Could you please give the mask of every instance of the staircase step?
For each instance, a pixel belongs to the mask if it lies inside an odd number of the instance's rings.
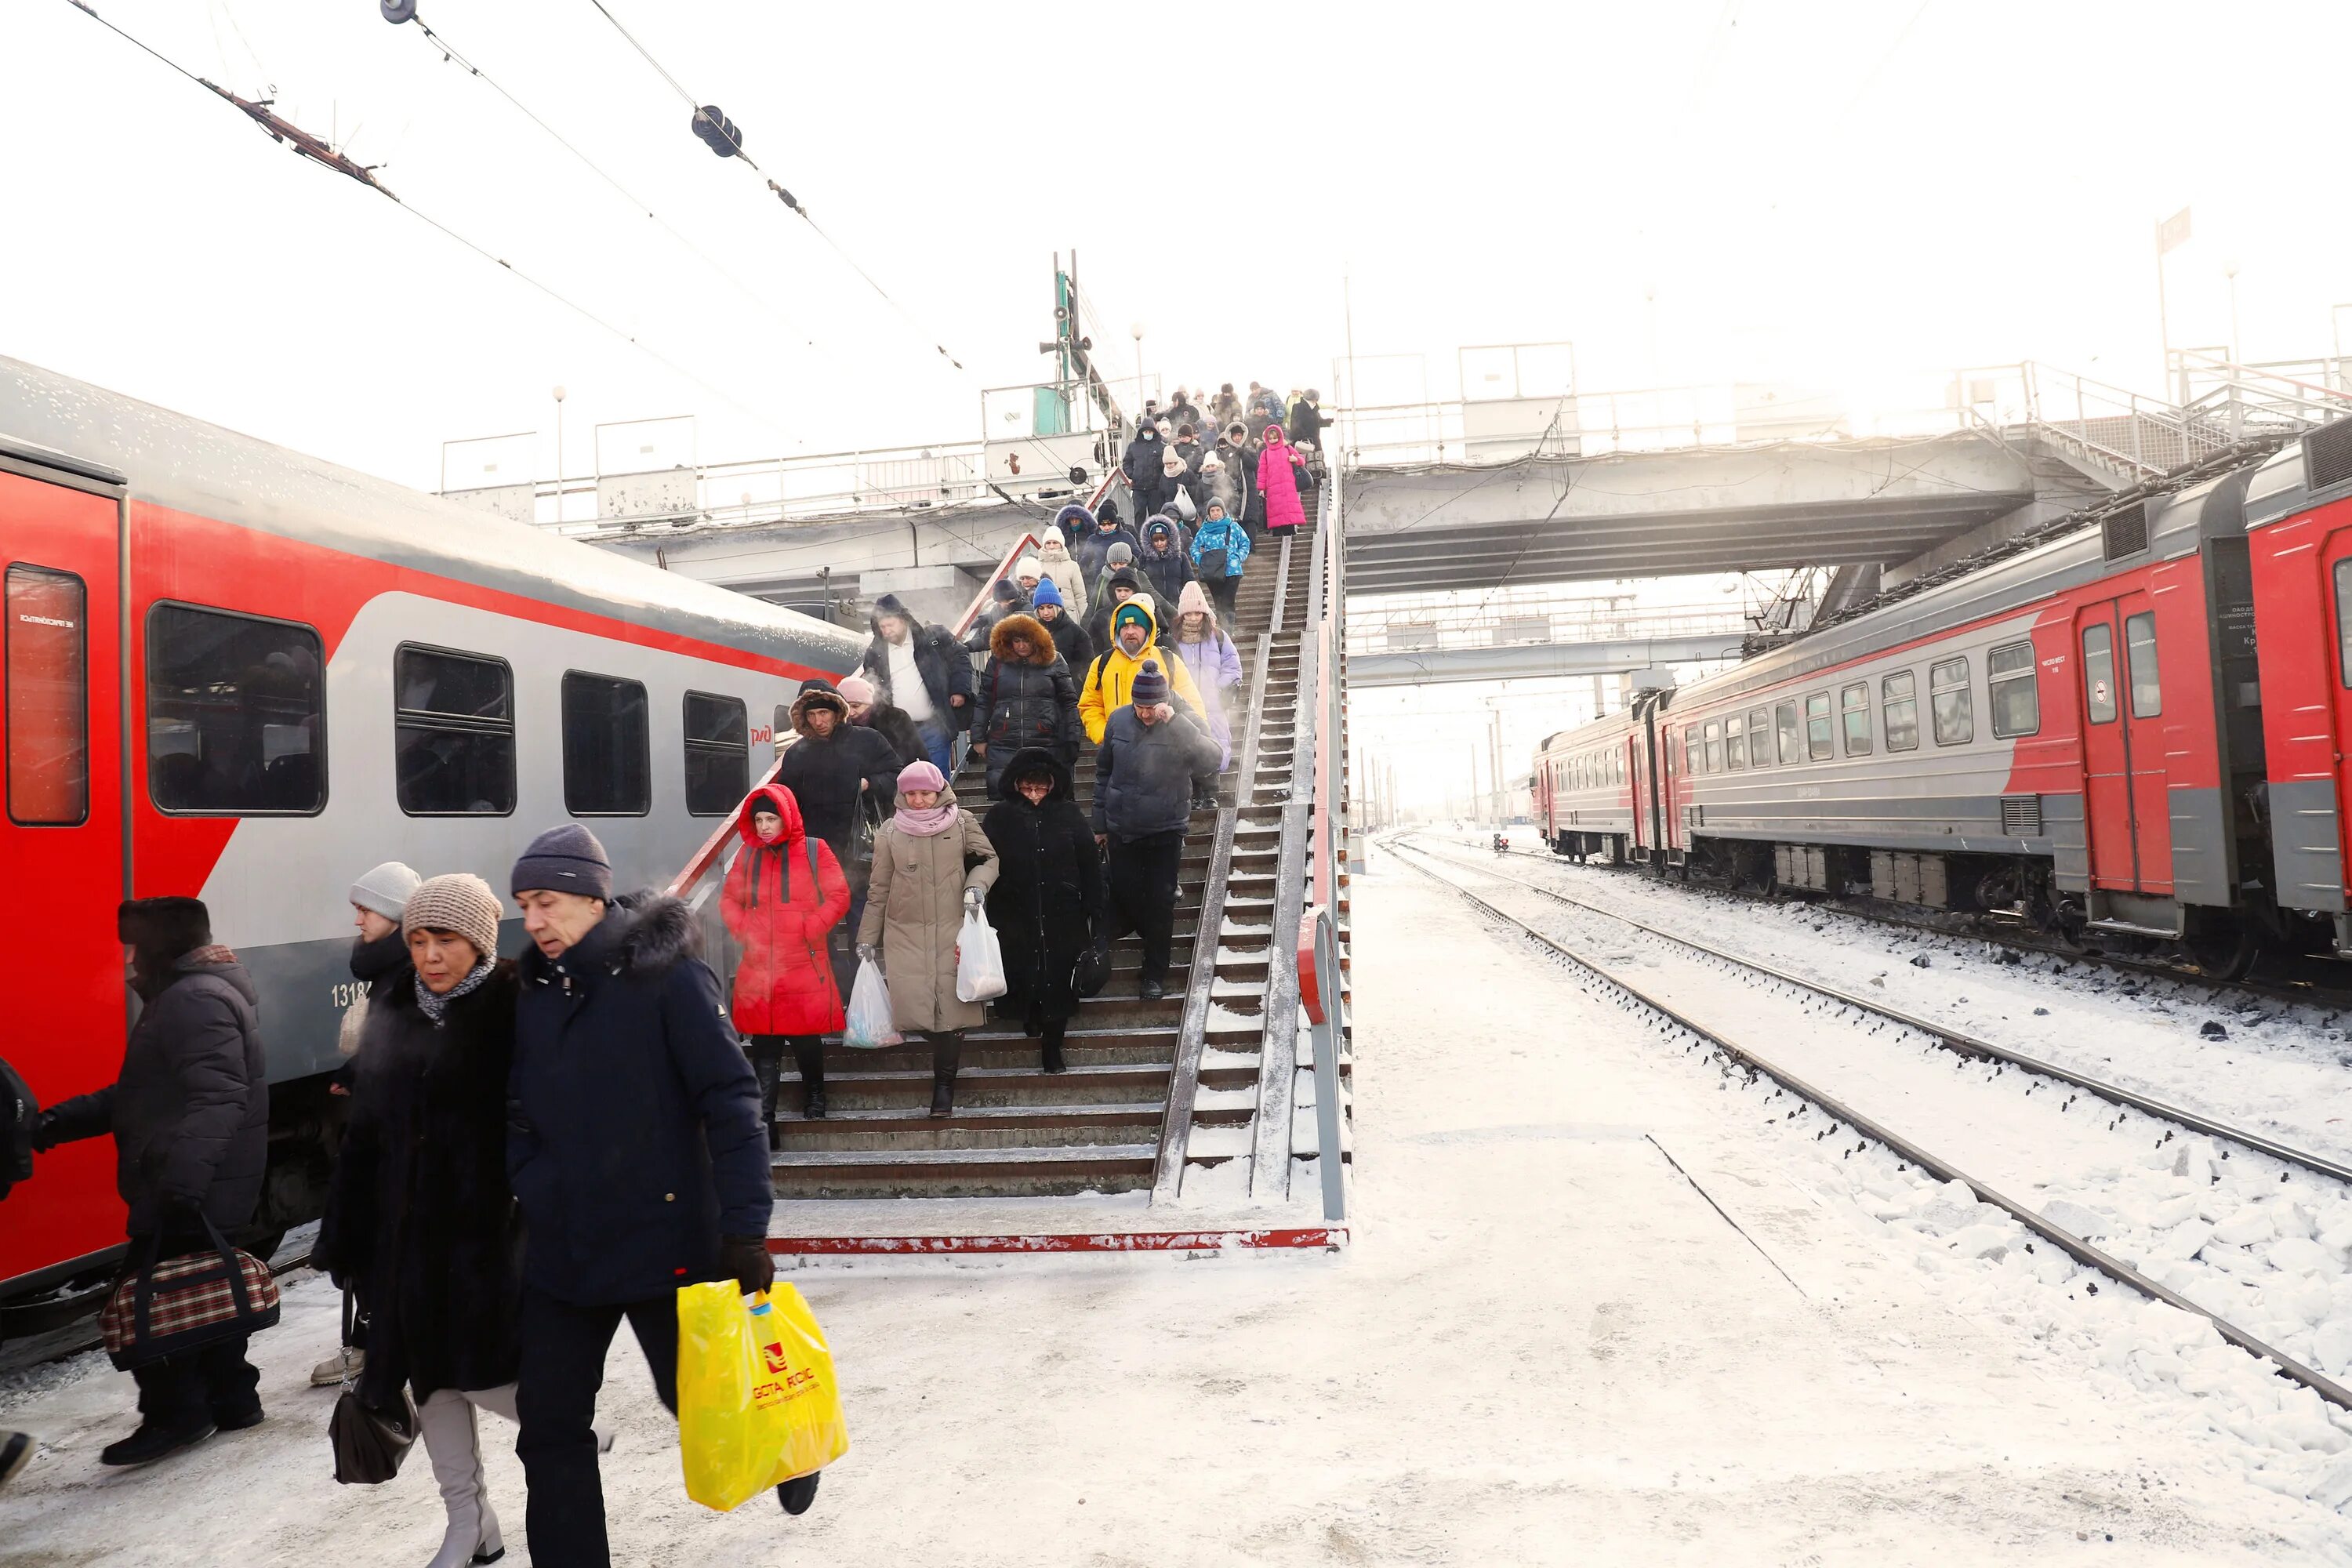
[[[1086,1191],[1125,1192],[1150,1186],[1155,1170],[1156,1142],[1128,1144],[1082,1145],[1065,1148],[1019,1148],[787,1151],[773,1156],[774,1187],[779,1197],[818,1197],[1068,1195]]]

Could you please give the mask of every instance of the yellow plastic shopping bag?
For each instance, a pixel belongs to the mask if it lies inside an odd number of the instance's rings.
[[[849,1448],[833,1364],[825,1340],[804,1300],[790,1283],[746,1299],[730,1280],[680,1288],[677,1298],[679,1334],[677,1388],[680,1436],[687,1493],[693,1500],[722,1512],[782,1482],[820,1469]]]

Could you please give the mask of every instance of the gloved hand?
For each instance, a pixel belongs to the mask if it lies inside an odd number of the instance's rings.
[[[968,913],[979,913],[983,903],[983,895],[982,889],[975,888],[967,888],[963,894],[963,907]]]
[[[859,943],[855,950],[859,960],[879,963],[880,956],[878,948],[873,945]]]
[[[775,1272],[773,1258],[767,1248],[765,1237],[722,1237],[720,1248],[720,1266],[735,1278],[745,1294],[766,1290],[773,1282]]]
[[[30,1132],[31,1148],[37,1152],[45,1152],[58,1146],[59,1141],[55,1112],[44,1110],[37,1116]]]

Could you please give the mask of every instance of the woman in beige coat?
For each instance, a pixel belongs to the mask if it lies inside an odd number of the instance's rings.
[[[877,960],[888,987],[895,1027],[921,1037],[932,1048],[934,1081],[931,1116],[950,1115],[964,1030],[983,1022],[984,1004],[961,1002],[956,995],[958,942],[966,910],[977,910],[997,875],[996,853],[977,819],[956,805],[937,766],[919,760],[898,773],[897,813],[874,838],[868,898],[857,933],[860,957]]]

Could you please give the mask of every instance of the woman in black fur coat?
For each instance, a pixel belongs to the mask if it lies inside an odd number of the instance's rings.
[[[417,1402],[419,1424],[448,1516],[447,1534],[433,1566],[486,1561],[502,1548],[498,1521],[485,1495],[474,1411],[477,1405],[512,1419],[519,1360],[520,1226],[506,1172],[506,1103],[518,984],[514,963],[495,958],[500,904],[481,879],[460,874],[427,879],[409,900],[402,923],[417,974],[371,1004],[347,1129],[319,1248],[337,1282],[353,1284],[369,1310],[359,1395],[374,1407],[397,1410],[404,1384]]]
[[[1046,1072],[1063,1072],[1066,1028],[1080,1005],[1073,972],[1102,923],[1105,892],[1102,867],[1091,826],[1074,798],[1069,766],[1057,753],[1033,745],[1007,759],[1003,773],[1004,799],[990,810],[982,826],[998,854],[998,875],[987,896],[988,919],[998,934],[1009,991],[994,1005],[999,1016],[1019,1022],[1024,1032],[1041,1040],[1041,1065]]]

